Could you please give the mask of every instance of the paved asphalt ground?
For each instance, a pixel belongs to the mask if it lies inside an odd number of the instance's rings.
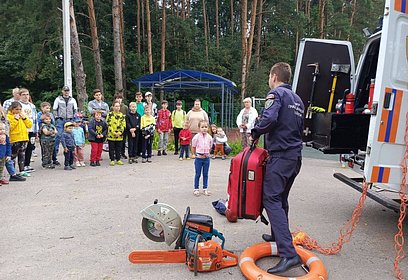
[[[71,172],[60,169],[48,170],[40,169],[40,158],[35,158],[33,165],[37,170],[27,181],[0,187],[0,280],[33,279],[119,279],[244,279],[238,267],[230,268],[194,277],[184,264],[135,265],[128,262],[128,255],[132,250],[151,249],[172,249],[163,243],[155,243],[147,239],[142,232],[140,210],[152,203],[154,199],[173,205],[183,216],[186,206],[190,206],[192,212],[213,215],[215,228],[224,233],[226,240],[226,248],[240,254],[245,248],[261,241],[261,234],[269,231],[265,225],[248,220],[241,220],[234,224],[229,223],[212,208],[211,202],[219,198],[225,198],[229,168],[229,160],[223,161],[219,159],[210,162],[210,188],[214,194],[210,197],[194,197],[192,193],[194,172],[193,161],[178,161],[175,155],[153,157],[153,163],[125,165],[112,167],[108,166],[107,153],[104,152],[102,166],[98,168],[84,167]],[[333,171],[354,172],[341,169],[335,157],[325,157],[317,152],[306,149],[301,173],[295,183],[290,196],[290,220],[291,230],[304,230],[323,244],[330,244],[337,240],[340,228],[350,217],[361,194],[332,177]],[[394,237],[398,215],[368,198],[359,226],[351,239],[337,256],[326,256],[317,254],[323,261],[328,271],[329,279],[393,279]],[[273,265],[277,259],[265,258],[257,263],[265,269]],[[406,258],[401,264],[404,276],[408,278],[408,262]],[[405,223],[404,230],[407,238],[408,228]]]

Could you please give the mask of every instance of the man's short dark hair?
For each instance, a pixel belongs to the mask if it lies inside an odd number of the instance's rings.
[[[289,83],[292,74],[290,65],[284,62],[279,62],[275,64],[271,67],[270,74],[276,74],[279,82],[288,83]]]
[[[93,90],[93,94],[95,94],[99,92],[101,92],[101,90],[97,88]]]
[[[162,100],[161,104],[168,104],[168,101],[166,100]]]

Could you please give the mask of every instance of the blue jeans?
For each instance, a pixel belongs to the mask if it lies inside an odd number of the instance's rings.
[[[195,172],[194,189],[198,189],[199,187],[199,181],[201,174],[202,171],[203,175],[203,189],[207,189],[208,185],[208,174],[210,163],[210,158],[196,158],[194,164],[195,168]]]
[[[180,153],[179,157],[182,158],[183,158],[184,153],[185,153],[185,157],[187,158],[191,157],[189,155],[189,145],[181,145],[180,148]]]
[[[64,126],[66,122],[71,121],[73,120],[71,119],[64,119],[58,118],[56,119],[56,123],[55,125],[57,130],[57,134],[55,138],[55,146],[52,160],[55,162],[57,160],[57,156],[59,151],[60,140],[62,135],[64,131]]]
[[[7,162],[6,160],[5,166],[9,174],[12,176],[16,175],[16,171],[14,165],[14,161],[12,160],[8,160]],[[1,173],[0,175],[1,177]]]

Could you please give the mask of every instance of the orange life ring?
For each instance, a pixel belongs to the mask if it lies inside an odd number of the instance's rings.
[[[240,256],[239,265],[242,272],[247,279],[254,280],[323,280],[327,280],[327,271],[322,261],[311,252],[299,246],[295,246],[295,248],[302,261],[309,269],[309,273],[303,276],[297,277],[283,277],[270,274],[256,266],[256,261],[261,258],[268,256],[277,256],[278,252],[277,247],[275,242],[266,242],[262,243],[256,244],[246,249]]]

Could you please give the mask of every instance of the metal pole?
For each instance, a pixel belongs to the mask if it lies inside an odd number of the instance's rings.
[[[231,92],[233,97],[232,98],[232,111],[233,113],[232,118],[232,122],[231,127],[235,126],[233,125],[234,123],[234,100],[235,102],[234,97],[235,97],[233,93],[232,94],[232,89]]]
[[[63,20],[63,44],[64,50],[63,54],[64,62],[64,85],[69,87],[70,89],[70,95],[72,96],[73,89],[72,88],[72,81],[71,58],[71,51],[70,28],[70,17],[69,10],[70,0],[62,0]]]
[[[224,83],[222,83],[222,96],[221,111],[221,127],[224,127]]]

